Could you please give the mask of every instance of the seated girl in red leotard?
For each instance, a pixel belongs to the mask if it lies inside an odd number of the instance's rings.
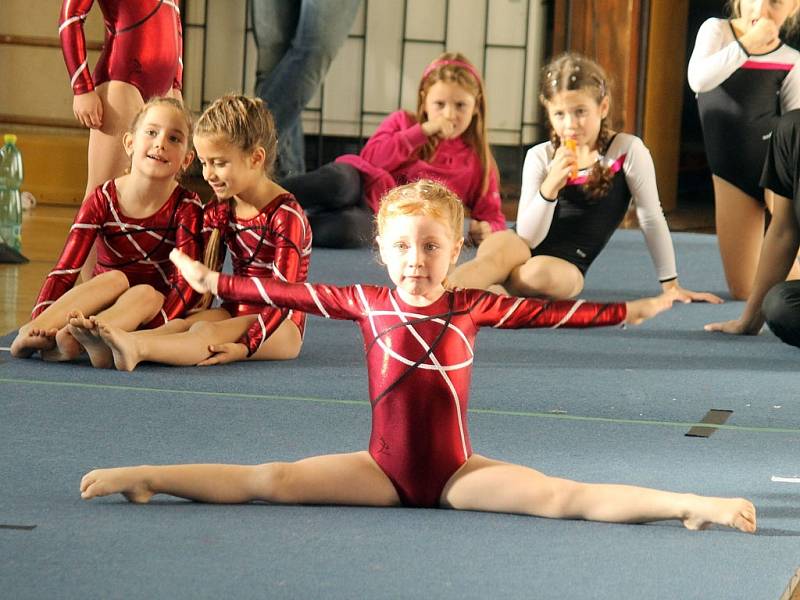
[[[369,451],[313,457],[293,463],[269,463],[255,466],[221,465],[148,466],[93,470],[83,477],[80,488],[83,499],[120,492],[133,502],[146,502],[157,492],[208,502],[237,503],[259,500],[283,503],[439,507],[618,522],[641,522],[676,518],[692,530],[716,523],[751,532],[756,528],[755,508],[748,500],[696,496],[621,485],[579,483],[545,475],[532,469],[472,454],[467,424],[467,408],[474,340],[479,328],[584,327],[640,322],[672,306],[674,294],[619,304],[600,304],[577,301],[548,301],[495,295],[485,290],[446,290],[444,280],[449,267],[456,262],[462,245],[463,206],[444,186],[426,180],[392,189],[382,201],[378,214],[380,255],[396,288],[361,285],[338,287],[328,285],[290,284],[272,279],[230,277],[213,272],[176,251],[172,258],[197,291],[211,291],[225,298],[289,307],[330,318],[355,320],[365,339],[373,420]]]
[[[168,257],[171,250],[176,247],[196,257],[200,255],[203,210],[199,198],[176,181],[176,177],[193,159],[191,148],[191,116],[179,101],[169,98],[153,98],[137,115],[128,134],[124,138],[124,147],[130,157],[130,173],[106,182],[85,199],[75,219],[58,262],[45,280],[32,312],[32,320],[21,328],[11,347],[13,356],[27,357],[40,350],[45,360],[71,360],[82,351],[67,323],[69,317],[82,321],[86,316],[100,314],[105,321],[129,331],[145,324],[154,327],[182,315],[197,302],[198,297],[174,269]],[[95,241],[99,252],[93,278],[76,286],[78,274]],[[91,340],[77,331],[80,343],[89,342],[89,356],[95,366],[111,366],[110,355],[104,357],[91,352]]]
[[[129,124],[146,101],[155,96],[170,96],[181,100],[182,60],[182,33],[179,8],[179,0],[62,0],[59,22],[59,37],[73,93],[73,112],[78,122],[90,129],[86,197],[100,184],[123,173],[128,164],[121,140]],[[83,25],[94,2],[101,8],[105,27],[103,48],[92,73],[89,64]],[[95,259],[92,252],[82,273],[84,279],[91,277]]]
[[[195,144],[204,175],[218,198],[206,206],[204,229],[208,262],[221,264],[222,257],[211,258],[210,254],[227,246],[232,256],[234,273],[241,276],[271,278],[292,282],[306,281],[311,250],[311,230],[302,209],[292,196],[269,178],[277,152],[276,132],[272,117],[261,100],[230,94],[221,98],[208,107],[198,121],[195,134]],[[103,320],[105,327],[98,332],[92,321],[73,325],[85,327],[93,333],[97,352],[113,358],[113,362],[119,370],[133,370],[142,360],[174,365],[206,365],[243,360],[279,360],[296,358],[301,348],[306,316],[302,312],[268,306],[259,300],[226,302],[220,307],[194,313],[185,319],[173,321],[158,329],[128,333]]]

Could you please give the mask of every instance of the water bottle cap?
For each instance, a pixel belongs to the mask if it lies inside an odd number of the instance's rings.
[[[17,138],[18,137],[14,134],[5,134],[3,139],[5,144],[16,144]]]

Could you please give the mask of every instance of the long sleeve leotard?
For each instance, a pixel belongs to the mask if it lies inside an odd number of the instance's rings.
[[[779,116],[789,110],[800,108],[800,71],[796,66],[800,58],[798,51],[782,43],[776,49],[764,54],[750,55],[740,43],[730,21],[713,18],[703,23],[698,33],[688,69],[688,79],[691,89],[696,92],[707,158],[713,174],[729,182],[756,199],[763,198],[759,183],[769,138]]]
[[[214,201],[206,207],[203,229],[204,236],[207,241],[213,229],[220,229],[224,241],[220,261],[224,258],[226,247],[231,253],[234,274],[249,277],[273,278],[289,282],[304,282],[307,277],[311,252],[312,234],[305,213],[293,196],[286,194],[276,198],[252,219],[239,219],[229,201]],[[296,324],[302,336],[306,318],[303,312],[267,306],[262,302],[224,302],[223,307],[233,316],[257,314],[257,319],[239,341],[248,347],[248,357],[256,352],[286,318]]]
[[[373,413],[369,452],[394,485],[403,503],[410,506],[437,506],[445,483],[472,453],[468,428],[467,414],[474,342],[479,328],[591,327],[618,324],[626,318],[625,304],[593,304],[581,300],[552,302],[495,295],[481,290],[459,290],[444,293],[440,299],[425,308],[405,304],[395,291],[383,287],[360,285],[341,287],[313,284],[286,284],[272,280],[223,276],[219,279],[218,295],[224,299],[286,307],[329,318],[353,320],[358,324],[364,338],[371,404]]]
[[[94,89],[96,85],[113,80],[124,81],[137,87],[145,101],[154,96],[166,94],[172,88],[181,89],[182,71],[182,33],[178,0],[97,0],[105,21],[105,38],[102,52],[95,66],[93,77],[89,73],[87,52],[83,24],[95,0],[63,0],[59,21],[59,34],[63,53],[74,95],[84,94]]]
[[[335,162],[350,164],[361,172],[366,202],[373,212],[377,212],[380,199],[390,188],[425,178],[434,179],[443,183],[461,198],[473,219],[489,222],[493,231],[505,229],[506,222],[502,211],[497,177],[492,171],[486,191],[482,191],[483,169],[477,153],[461,138],[440,141],[434,154],[429,161],[420,160],[416,154],[428,140],[419,123],[405,111],[397,111],[385,119],[368,141],[359,155],[347,155],[339,157]]]
[[[659,200],[653,163],[650,153],[639,138],[629,134],[617,133],[603,156],[598,159],[614,173],[610,191],[602,198],[590,198],[583,186],[587,179],[588,169],[580,172],[576,178],[569,180],[554,202],[544,199],[539,188],[549,172],[555,150],[550,142],[539,144],[528,151],[524,164],[521,193],[517,219],[517,233],[528,243],[533,255],[555,256],[574,264],[584,274],[604,247],[624,217],[631,199],[635,204],[638,220],[660,281],[669,281],[677,276],[674,251],[668,227]]]
[[[195,303],[198,298],[168,258],[170,251],[177,248],[198,259],[201,255],[203,209],[199,199],[195,193],[178,186],[158,211],[146,218],[134,218],[126,216],[121,209],[114,180],[109,180],[93,192],[82,204],[77,214],[57,263],[45,280],[32,312],[32,318],[38,315],[73,286],[90,250],[98,238],[95,274],[116,269],[125,273],[131,286],[139,284],[149,284],[166,296],[160,315],[147,324],[148,328],[156,326],[181,315]]]

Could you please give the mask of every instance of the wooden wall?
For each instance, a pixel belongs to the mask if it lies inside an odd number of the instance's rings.
[[[685,46],[688,0],[556,0],[553,37],[553,55],[568,50],[580,52],[595,59],[607,70],[612,81],[612,118],[615,129],[640,135],[653,154],[662,206],[667,212],[676,207],[682,92],[685,79]]]

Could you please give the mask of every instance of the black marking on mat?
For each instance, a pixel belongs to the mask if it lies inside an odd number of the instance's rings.
[[[19,530],[23,530],[28,531],[32,530],[38,526],[36,525],[20,525],[4,524],[0,524],[0,529]]]
[[[733,410],[715,409],[710,409],[700,422],[712,425],[719,425],[724,424],[733,413]],[[694,426],[684,435],[688,437],[699,437],[708,438],[718,429],[714,427],[710,427]]]

